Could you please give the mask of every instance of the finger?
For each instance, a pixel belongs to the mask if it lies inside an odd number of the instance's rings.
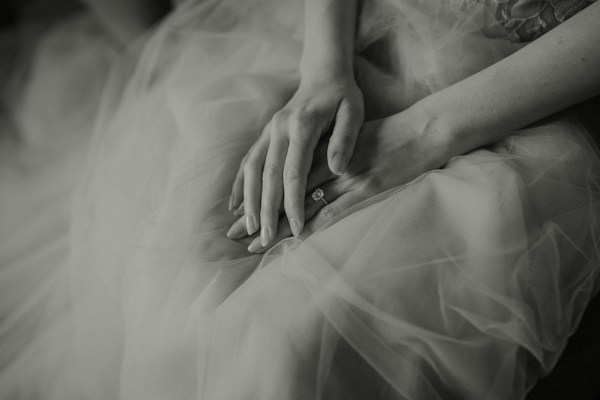
[[[274,238],[277,231],[280,205],[283,197],[283,170],[288,144],[281,134],[274,134],[271,139],[263,170],[262,179],[262,192],[260,213],[261,235],[261,242],[263,246],[267,246]]]
[[[263,253],[284,239],[291,236],[291,231],[289,223],[287,218],[283,217],[279,219],[278,230],[274,238],[271,243],[266,246],[262,245],[260,237],[256,237],[248,246],[248,251],[252,253]]]
[[[344,172],[353,154],[357,139],[363,120],[363,113],[361,109],[352,105],[346,101],[342,101],[339,107],[336,115],[335,124],[329,143],[328,150],[328,161],[329,167],[333,173],[340,175]]]
[[[324,160],[326,160],[327,144],[325,143],[319,143],[314,152],[313,164],[311,165],[307,180],[306,193],[311,193],[318,187],[323,185],[337,177],[337,175],[333,174]],[[305,222],[309,218],[305,216]],[[323,159],[323,162],[318,161]]]
[[[244,166],[243,193],[243,199],[244,213],[246,216],[246,226],[248,234],[251,235],[259,229],[259,221],[260,205],[262,190],[262,173],[267,152],[268,140],[263,140],[260,144],[253,148]]]
[[[242,159],[232,186],[232,191],[229,202],[229,211],[235,210],[233,215],[236,215],[236,211],[243,207],[244,176],[244,167],[251,153],[255,150],[257,146],[267,146],[268,142],[269,127],[270,123],[267,123],[263,129],[260,136],[253,144]]]
[[[273,241],[265,246],[261,242],[261,238],[257,237],[253,240],[248,247],[248,251],[252,253],[263,253],[285,238],[292,235],[292,231],[289,220],[285,217],[281,217],[279,221],[278,231]],[[305,215],[308,220],[315,216],[325,204],[322,200],[317,201],[313,199],[312,194],[307,194],[303,200],[303,206],[305,210]],[[332,193],[331,198],[335,198],[334,188],[333,185],[328,185],[327,190]],[[325,166],[324,169],[328,171],[326,176],[331,173]]]
[[[298,236],[302,231],[305,219],[304,214],[304,200],[307,190],[307,177],[313,162],[313,156],[318,143],[324,128],[322,127],[323,120],[318,115],[309,113],[297,116],[292,122],[290,136],[290,144],[284,169],[284,208],[290,224],[294,236]]]
[[[366,199],[368,197],[359,191],[351,191],[343,194],[335,200],[317,210],[311,219],[307,221],[302,237],[306,237],[320,229],[341,213],[347,210]],[[325,185],[323,191],[327,190],[332,191],[328,185]]]
[[[326,204],[321,200],[314,200],[311,194],[307,195],[304,201],[305,207],[306,227],[302,235],[303,239],[322,227],[326,223],[343,211],[364,200],[366,196],[358,194],[358,192],[349,192],[345,193],[332,203]],[[288,220],[283,216],[279,222],[279,228],[274,240],[266,246],[263,246],[259,237],[255,238],[248,247],[248,251],[252,253],[262,253],[270,249],[277,243],[286,238],[291,236],[292,232]],[[331,183],[323,186],[323,191],[330,194],[327,195],[330,200],[337,197],[337,189],[335,184]]]
[[[246,236],[247,236],[246,221],[245,217],[241,216],[238,220],[234,222],[226,234],[227,237],[231,239],[240,239]]]
[[[304,201],[304,205],[306,220],[307,221],[311,220],[321,209],[325,207],[328,203],[324,195],[325,190],[327,190],[327,198],[331,200],[335,198],[334,195],[329,187],[330,185],[322,185],[322,187],[316,188],[316,190],[310,192],[306,197]],[[317,193],[316,194],[317,189],[323,193],[323,198],[318,200],[314,197]]]
[[[284,209],[291,227],[293,235],[297,237],[301,233],[304,223],[304,209],[303,204],[306,191],[307,178],[309,170],[313,160],[313,151],[312,144],[304,141],[291,141],[285,163],[283,179],[284,191]]]
[[[233,212],[233,214],[236,216],[243,216],[244,214],[244,205],[242,202]]]
[[[241,161],[232,186],[232,190],[229,201],[228,210],[230,211],[238,209],[241,204],[243,200],[244,180],[244,166],[247,160],[248,156],[247,154]]]

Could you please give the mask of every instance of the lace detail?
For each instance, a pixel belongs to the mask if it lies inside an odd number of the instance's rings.
[[[528,42],[536,39],[548,31],[593,3],[596,0],[467,0],[466,4],[481,3],[486,4],[494,13],[496,18],[508,33],[508,39],[514,42]]]

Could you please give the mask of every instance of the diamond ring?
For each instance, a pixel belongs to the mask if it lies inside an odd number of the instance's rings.
[[[327,205],[328,203],[324,198],[324,192],[321,188],[317,188],[311,195],[312,199],[318,202],[319,200],[322,201]]]

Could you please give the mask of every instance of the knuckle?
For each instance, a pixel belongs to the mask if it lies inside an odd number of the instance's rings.
[[[259,164],[258,160],[250,159],[244,164],[243,170],[244,169],[244,174],[249,174],[256,173],[259,169]]]
[[[371,177],[365,181],[363,187],[363,191],[367,192],[368,193],[377,193],[381,192],[384,185],[382,178],[373,176],[374,177]]]
[[[273,164],[265,164],[263,171],[263,180],[279,180],[282,174],[281,168]]]
[[[291,122],[293,127],[295,128],[295,131],[301,133],[311,129],[317,124],[318,120],[318,116],[315,112],[302,109],[301,110],[297,110],[294,114]]]
[[[302,172],[300,166],[295,164],[289,164],[291,165],[287,165],[284,167],[283,176],[284,180],[289,181],[293,181],[298,180],[302,178]]]
[[[332,205],[327,205],[320,210],[318,215],[320,219],[324,221],[328,221],[335,217],[337,213],[335,209]]]
[[[297,131],[293,132],[290,138],[290,147],[295,147],[303,151],[307,151],[313,144],[313,132],[305,130],[303,131]]]
[[[272,119],[272,123],[275,128],[277,129],[283,127],[281,126],[286,126],[290,116],[290,111],[286,109],[282,109],[273,115]]]
[[[297,108],[293,114],[293,121],[297,123],[309,122],[312,118],[314,114],[310,111],[304,108],[299,108],[298,110]]]
[[[358,104],[352,103],[347,103],[346,106],[348,113],[354,117],[358,118],[362,118],[364,114],[364,110],[363,107]]]
[[[293,146],[304,151],[308,151],[312,147],[316,147],[318,141],[320,137],[320,132],[315,128],[304,128],[293,130],[290,136],[290,146]]]

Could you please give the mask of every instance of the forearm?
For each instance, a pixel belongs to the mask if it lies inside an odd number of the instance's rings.
[[[307,0],[305,7],[305,29],[303,54],[300,69],[303,77],[310,76],[332,77],[339,76],[353,76],[353,63],[354,41],[357,12],[357,0]]]
[[[505,59],[462,81],[424,99],[416,105],[429,116],[429,128],[447,139],[453,153],[460,154],[502,138],[512,131],[523,127],[600,93],[600,2],[592,5],[537,40]]]
[[[153,24],[161,18],[169,11],[170,5],[169,0],[83,0],[89,7],[99,20],[121,44],[125,45],[139,36]]]

